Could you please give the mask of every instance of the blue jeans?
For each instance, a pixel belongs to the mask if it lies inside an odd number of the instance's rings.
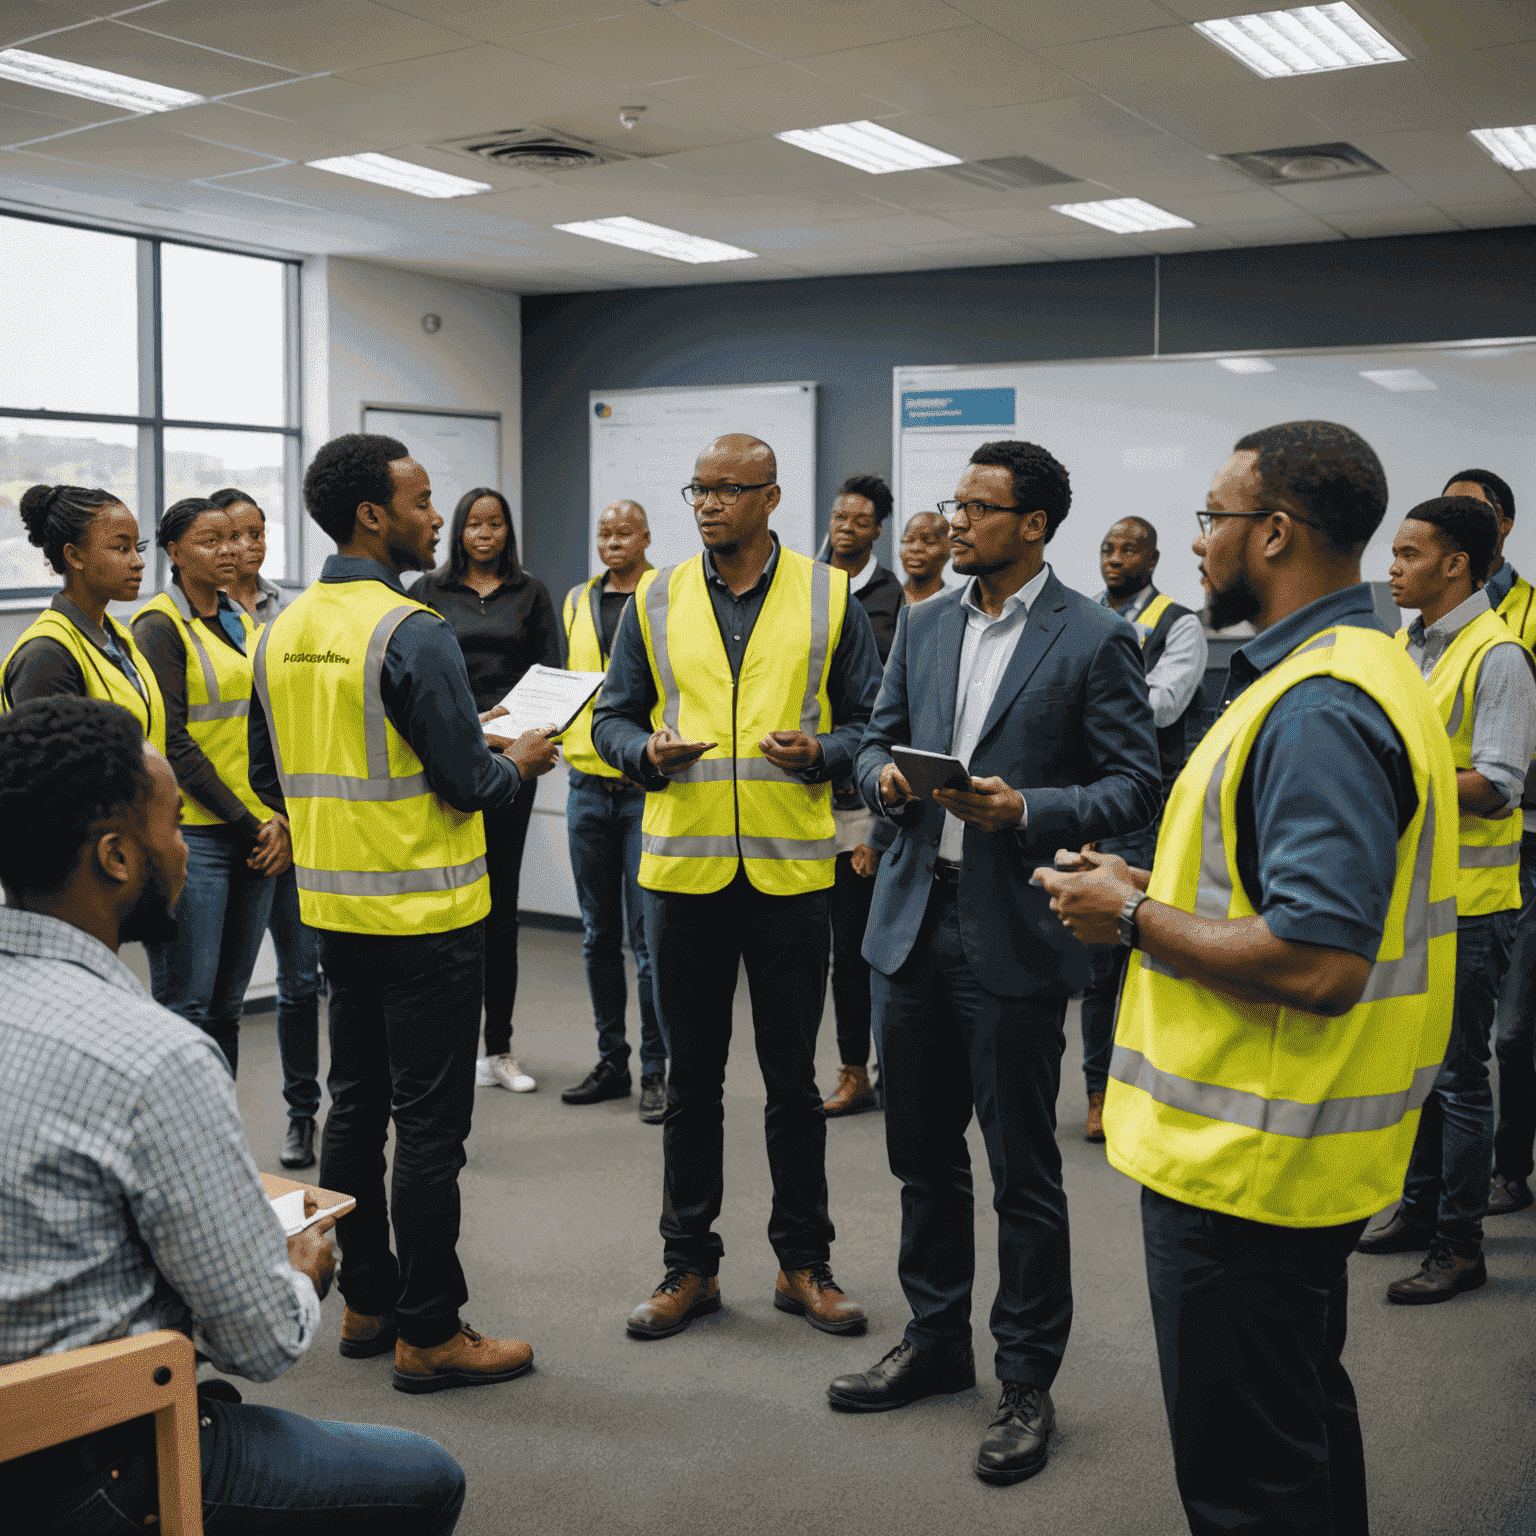
[[[288,1411],[199,1396],[200,1452],[204,1530],[213,1536],[276,1531],[297,1536],[448,1536],[456,1526],[465,1496],[465,1477],[456,1460],[426,1436],[395,1428],[311,1420]],[[142,1530],[159,1505],[153,1450],[116,1460],[89,1484],[73,1491],[47,1529],[62,1536],[106,1536],[133,1528]]]
[[[619,1072],[627,1071],[631,1051],[625,1028],[627,989],[621,946],[626,927],[636,963],[641,1026],[640,1059],[642,1076],[665,1074],[668,1054],[656,1006],[651,960],[644,929],[644,910],[638,878],[644,793],[632,790],[610,791],[604,778],[570,770],[567,809],[568,842],[574,880],[583,921],[583,959],[598,1038],[599,1060]]]
[[[278,1046],[283,1075],[283,1092],[290,1120],[315,1119],[322,1099],[318,1075],[318,1021],[319,949],[317,933],[302,922],[295,874],[292,868],[277,879],[268,925],[276,952],[278,993],[276,1017]]]
[[[1491,1025],[1508,958],[1516,911],[1460,918],[1457,925],[1456,987],[1452,1029],[1444,1062],[1422,1112],[1405,1181],[1401,1212],[1406,1219],[1430,1228],[1460,1256],[1475,1257],[1481,1252],[1482,1225],[1489,1194],[1494,1128],[1494,1111],[1487,1066]]]
[[[1494,1141],[1494,1168],[1502,1177],[1527,1180],[1533,1172],[1533,1146],[1536,1142],[1536,829],[1524,833],[1521,849],[1520,880],[1522,903],[1514,934],[1509,965],[1498,1005],[1495,1049],[1499,1065],[1498,1120]]]
[[[188,853],[186,885],[176,911],[178,935],[167,943],[147,946],[154,1000],[210,1035],[223,1051],[233,1076],[238,1067],[238,1034],[245,996],[272,905],[276,881],[248,869],[249,844],[218,827],[184,827]]]

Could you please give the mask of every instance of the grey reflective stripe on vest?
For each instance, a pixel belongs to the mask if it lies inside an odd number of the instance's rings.
[[[265,666],[266,650],[274,625],[268,623],[261,631],[254,660],[253,679],[256,694],[260,701],[268,724],[268,736],[273,756],[274,767],[287,795],[288,780],[283,771],[282,753],[275,726]]]
[[[211,658],[197,634],[194,623],[183,624],[184,631],[190,639],[200,661],[207,697],[211,704],[216,705],[221,701],[221,694],[215,670]],[[208,706],[189,706],[189,719],[200,718],[195,712],[196,708],[204,708]],[[227,718],[224,716],[212,715],[201,718]]]
[[[1497,868],[1517,865],[1520,861],[1520,845],[1515,843],[1493,846],[1475,846],[1461,845],[1459,851],[1459,867],[1463,869],[1484,868]]]
[[[668,567],[659,571],[647,590],[646,608],[651,640],[651,649],[659,675],[664,727],[677,731],[680,709],[680,696],[670,659],[667,632],[667,621],[670,599],[670,582],[677,567]]]
[[[809,840],[725,835],[721,836],[666,836],[642,832],[642,852],[657,857],[688,858],[744,858],[778,860],[822,860],[835,858],[837,837]]]
[[[1439,1073],[1439,1062],[1416,1069],[1409,1087],[1394,1092],[1330,1099],[1313,1104],[1285,1099],[1267,1099],[1259,1094],[1173,1075],[1159,1070],[1140,1053],[1117,1043],[1112,1054],[1110,1077],[1147,1093],[1155,1102],[1176,1110],[1265,1133],[1300,1139],[1389,1129],[1399,1124],[1407,1114],[1422,1107]]]
[[[820,723],[820,709],[819,696],[823,672],[826,666],[830,635],[831,567],[818,560],[812,565],[810,602],[811,618],[806,687],[801,712],[801,730],[808,735],[817,735]]]
[[[313,798],[375,803],[408,800],[428,793],[431,787],[423,773],[406,777],[376,780],[324,774],[304,774],[284,775],[282,781],[286,798],[295,799]]]
[[[722,782],[734,780],[799,784],[803,786],[805,782],[763,758],[746,758],[740,759],[720,758],[696,762],[687,769],[667,776],[671,782],[690,783]]]
[[[391,897],[450,891],[472,885],[486,875],[486,861],[484,855],[454,867],[400,871],[342,871],[320,870],[295,866],[296,880],[299,889],[322,894],[355,897]]]
[[[188,704],[188,722],[198,722],[228,719],[244,718],[248,716],[251,702],[247,699],[199,705]]]
[[[364,729],[367,776],[370,781],[387,780],[390,776],[389,744],[386,713],[382,696],[382,673],[386,649],[394,630],[405,617],[420,609],[416,603],[407,603],[390,610],[380,619],[368,641],[363,679]]]

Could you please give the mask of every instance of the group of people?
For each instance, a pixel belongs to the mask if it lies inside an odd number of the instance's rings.
[[[0,1300],[0,1363],[165,1325],[187,1330],[218,1370],[268,1380],[310,1345],[335,1265],[326,1220],[286,1243],[267,1207],[234,1105],[240,1001],[265,926],[277,942],[288,1167],[313,1158],[317,973],[329,988],[330,1076],[319,1182],[357,1200],[340,1222],[343,1356],[394,1355],[393,1385],[410,1394],[511,1381],[532,1367],[532,1346],[467,1326],[458,1187],[476,1085],[536,1088],[512,1052],[518,880],[536,779],[567,757],[569,834],[599,1058],[568,1104],[632,1095],[623,941],[639,973],[641,1120],[662,1124],[662,1280],[626,1319],[632,1337],[663,1340],[722,1307],[723,1091],[738,970],[745,965],[765,1096],[776,1307],[831,1335],[862,1335],[870,1320],[833,1274],[826,1120],[883,1104],[890,1169],[901,1184],[900,1281],[911,1315],[896,1347],[826,1387],[832,1410],[875,1413],[974,1386],[972,1115],[991,1170],[1001,1275],[990,1315],[999,1403],[974,1460],[982,1481],[1013,1485],[1047,1465],[1072,1307],[1069,1230],[1055,1117],[1069,998],[1081,994],[1089,1138],[1140,1185],[1149,1289],[1180,1493],[1192,1532],[1366,1530],[1364,1455],[1343,1349],[1350,1251],[1425,1253],[1391,1300],[1441,1302],[1483,1282],[1482,1216],[1527,1206],[1536,1110],[1529,967],[1536,959],[1536,846],[1520,816],[1536,742],[1536,597],[1502,557],[1515,499],[1497,475],[1468,469],[1412,509],[1393,540],[1392,592],[1414,624],[1384,633],[1359,561],[1387,509],[1387,480],[1371,446],[1343,425],[1305,420],[1250,433],[1218,468],[1193,541],[1208,598],[1205,621],[1156,589],[1157,529],[1130,515],[1103,535],[1098,598],[1067,589],[1045,556],[1073,501],[1068,469],[1038,444],[999,440],[973,452],[950,501],[905,523],[899,580],[872,553],[893,499],[877,474],[842,483],[821,559],[779,544],[774,451],[737,433],[706,446],[684,491],[703,549],[665,571],[648,565],[648,513],[630,500],[603,509],[596,548],[605,570],[555,604],[519,563],[507,502],[485,487],[459,501],[442,565],[429,475],[394,438],[349,434],[322,447],[303,479],[307,511],[337,546],[316,583],[287,603],[259,578],[260,508],[238,489],[169,507],[158,528],[172,580],[125,628],[106,605],[136,599],[144,565],[133,514],[105,492],[36,486],[22,503],[29,532],[66,583],[0,672],[0,882],[0,1049],[14,1068],[0,1086],[0,1214],[29,1234]],[[247,1530],[279,1508],[289,1529],[451,1531],[465,1494],[462,1471],[430,1440],[398,1430],[316,1423],[205,1388],[201,1462],[211,1529]],[[153,1443],[132,1425],[9,1466],[0,1480],[46,1530],[85,1531],[104,1503],[135,1525],[153,1512]],[[499,733],[500,701],[530,665],[605,672],[601,692],[569,729]],[[1202,736],[1207,626],[1258,631],[1233,655],[1224,706]],[[830,948],[840,1076],[825,1097],[814,1070]],[[903,747],[960,760],[962,777],[920,795],[895,759]],[[115,956],[129,938],[149,947],[154,1003]],[[1498,1136],[1486,1067],[1496,1003],[1502,1072]]]

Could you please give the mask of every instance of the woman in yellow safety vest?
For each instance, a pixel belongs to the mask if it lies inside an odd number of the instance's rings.
[[[165,705],[168,755],[182,791],[182,828],[189,850],[186,889],[177,910],[177,934],[172,940],[147,946],[154,999],[211,1035],[235,1072],[238,1061],[238,1032],[246,992],[273,901],[275,878],[292,864],[286,820],[262,803],[250,785],[247,734],[257,627],[225,590],[237,575],[237,545],[231,515],[208,499],[193,497],[176,502],[161,517],[156,538],[171,563],[171,584],[134,616],[134,638],[157,679]]]
[[[0,670],[0,707],[7,710],[35,698],[64,694],[96,698],[125,707],[138,720],[146,738],[162,751],[165,746],[165,715],[157,683],[126,630],[107,615],[108,603],[136,600],[145,564],[136,519],[109,490],[41,483],[26,489],[19,507],[29,542],[42,550],[49,567],[63,578],[63,588],[15,644]]]

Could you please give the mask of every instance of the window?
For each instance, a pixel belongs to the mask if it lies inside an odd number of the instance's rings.
[[[60,582],[29,542],[18,513],[21,495],[33,483],[71,483],[108,489],[134,510],[148,539],[165,505],[232,485],[252,494],[268,518],[266,578],[297,585],[300,577],[298,541],[288,533],[299,512],[300,435],[297,361],[298,263],[0,213],[0,291],[7,295],[7,365],[0,383],[0,598],[50,597]],[[164,584],[164,562],[157,552],[153,586],[146,572],[145,598]]]

